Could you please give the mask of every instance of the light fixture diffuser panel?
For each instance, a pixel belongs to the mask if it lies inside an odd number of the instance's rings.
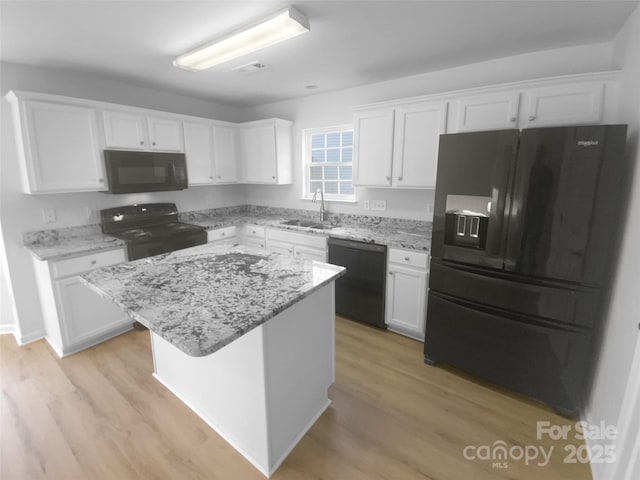
[[[177,57],[173,62],[175,66],[191,71],[200,71],[275,44],[309,31],[309,25],[305,16],[293,7],[288,8],[273,15],[253,25],[235,33],[200,47]]]

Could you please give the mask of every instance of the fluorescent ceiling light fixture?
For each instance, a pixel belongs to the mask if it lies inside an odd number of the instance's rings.
[[[173,62],[176,67],[191,71],[199,71],[275,44],[309,31],[309,24],[305,16],[293,7],[288,8],[266,18],[258,23],[218,40],[214,41],[177,57]]]

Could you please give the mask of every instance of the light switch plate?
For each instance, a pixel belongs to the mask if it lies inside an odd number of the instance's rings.
[[[386,210],[386,200],[371,200],[371,209],[374,210],[382,211]]]

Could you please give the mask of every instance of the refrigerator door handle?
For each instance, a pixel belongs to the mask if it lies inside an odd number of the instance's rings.
[[[488,205],[490,207],[489,216],[489,227],[487,232],[486,249],[487,256],[495,257],[504,257],[504,244],[506,236],[505,227],[506,217],[509,207],[510,199],[508,186],[512,173],[517,145],[508,144],[503,146],[503,150],[501,158],[494,163],[492,174],[491,200]]]

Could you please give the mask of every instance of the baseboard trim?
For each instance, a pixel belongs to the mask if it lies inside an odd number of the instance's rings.
[[[19,346],[23,346],[34,342],[42,339],[46,337],[46,333],[44,329],[40,329],[25,335],[19,336],[21,337],[16,336],[16,339]]]
[[[15,336],[16,332],[15,325],[11,324],[2,324],[4,325],[0,325],[0,335],[11,334]]]

